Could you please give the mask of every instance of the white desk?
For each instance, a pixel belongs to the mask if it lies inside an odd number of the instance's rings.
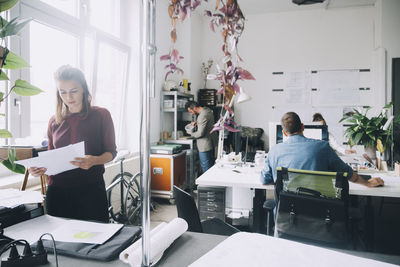
[[[240,187],[245,188],[254,188],[256,195],[253,201],[253,215],[254,213],[253,227],[256,232],[262,232],[263,210],[262,206],[265,199],[263,190],[274,190],[274,185],[263,185],[260,180],[260,175],[261,169],[254,167],[233,167],[232,165],[226,164],[222,166],[220,164],[216,164],[196,180],[196,184],[202,186]],[[367,196],[367,204],[365,217],[366,221],[366,228],[369,235],[366,242],[373,246],[374,234],[374,223],[373,225],[374,218],[373,209],[371,203],[371,197],[400,197],[400,177],[393,176],[391,172],[360,172],[360,174],[367,174],[373,177],[381,177],[385,182],[385,187],[371,188],[350,182],[349,185],[349,195]]]
[[[196,180],[196,185],[211,186],[236,187],[252,188],[257,189],[274,190],[274,185],[263,185],[260,180],[261,169],[254,167],[233,167],[232,165],[226,164],[222,166],[217,163],[203,174]]]
[[[253,201],[253,230],[260,233],[265,231],[263,229],[263,218],[265,214],[263,210],[263,204],[265,200],[265,190],[274,190],[274,185],[263,185],[260,180],[260,175],[261,169],[259,168],[246,166],[244,167],[235,167],[229,164],[222,165],[217,163],[203,174],[196,180],[196,184],[200,186],[209,186],[232,187],[237,187],[255,189],[255,195]]]
[[[371,175],[371,177],[380,177],[384,180],[385,184],[383,187],[371,188],[358,184],[353,183],[349,182],[349,194],[352,195],[368,196],[385,197],[400,197],[400,177],[396,176],[391,172],[364,172],[360,171],[360,174],[364,174]]]
[[[396,266],[391,264],[364,258],[343,253],[332,250],[291,241],[253,233],[240,232],[229,237],[223,241],[213,249],[189,266],[192,267],[201,267],[206,266],[210,267],[239,266],[248,266],[289,267],[295,266],[300,267],[318,267],[322,266],[327,267],[334,267],[338,266],[349,267],[373,267],[383,267]]]

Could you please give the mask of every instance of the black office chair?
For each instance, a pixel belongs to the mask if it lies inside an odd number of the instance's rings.
[[[175,203],[177,208],[178,217],[183,219],[187,221],[188,225],[188,231],[219,235],[229,236],[240,231],[236,228],[232,226],[217,218],[214,218],[202,221],[200,219],[196,204],[192,196],[186,192],[175,186],[174,186],[173,190],[174,190]]]
[[[281,168],[277,168],[277,180],[275,186],[275,203],[277,203],[274,233],[275,237],[285,238],[310,244],[320,245],[334,247],[347,248],[351,243],[351,236],[349,220],[348,203],[348,181],[346,173],[339,173],[301,170]],[[264,202],[264,207],[268,212],[269,218],[273,217],[273,211],[275,207],[272,200]]]

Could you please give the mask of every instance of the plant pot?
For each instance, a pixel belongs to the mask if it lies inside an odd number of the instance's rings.
[[[364,147],[364,150],[367,155],[371,160],[375,160],[376,158],[376,148],[373,146],[367,146],[369,147]]]

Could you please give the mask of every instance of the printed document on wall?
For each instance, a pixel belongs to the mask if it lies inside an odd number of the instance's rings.
[[[311,104],[311,71],[305,71],[303,72],[285,72],[285,89],[284,89],[286,104]]]
[[[359,91],[360,77],[359,70],[339,70],[335,71],[318,71],[317,80],[318,78],[317,84],[319,92],[318,95],[318,100],[320,105],[333,104],[358,104],[360,101],[360,95]]]

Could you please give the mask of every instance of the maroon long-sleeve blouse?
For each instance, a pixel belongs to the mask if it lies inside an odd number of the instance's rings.
[[[86,119],[78,114],[72,114],[59,124],[57,124],[54,117],[50,118],[48,129],[48,142],[49,140],[48,150],[62,147],[84,141],[85,143],[85,154],[88,155],[98,156],[106,152],[112,153],[114,159],[116,152],[115,135],[113,123],[111,115],[107,109],[99,107],[91,107]],[[103,180],[104,165],[96,165],[87,170],[79,168],[71,170],[55,175],[49,177],[49,185],[67,187],[71,187],[98,184]]]

